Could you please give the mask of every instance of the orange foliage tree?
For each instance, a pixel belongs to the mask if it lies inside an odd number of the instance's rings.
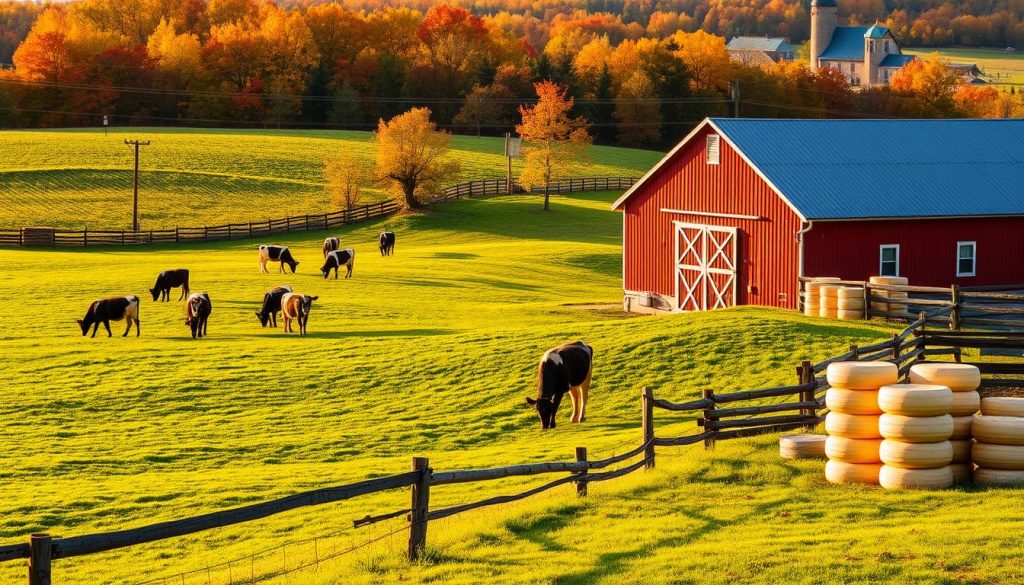
[[[569,117],[575,101],[566,95],[566,88],[549,81],[534,84],[539,101],[531,107],[521,106],[520,111],[523,122],[515,127],[523,141],[522,152],[525,163],[520,179],[521,183],[528,188],[541,183],[544,187],[544,210],[550,210],[550,183],[567,172],[569,163],[587,158],[591,139],[584,119]]]

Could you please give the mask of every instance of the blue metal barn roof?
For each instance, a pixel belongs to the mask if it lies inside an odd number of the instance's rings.
[[[813,120],[711,119],[711,123],[721,131],[806,219],[836,219],[1024,215],[1024,120]]]
[[[835,29],[831,42],[819,59],[826,60],[863,61],[865,52],[864,41],[868,28],[856,26],[840,26]]]
[[[915,55],[889,54],[880,62],[879,67],[891,68],[901,68],[915,59]]]

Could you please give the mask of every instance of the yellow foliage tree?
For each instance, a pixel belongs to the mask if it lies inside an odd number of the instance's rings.
[[[573,98],[566,96],[566,88],[549,81],[534,84],[539,100],[534,106],[520,106],[522,123],[515,127],[524,142],[522,152],[525,163],[520,179],[521,183],[528,188],[537,185],[544,185],[544,210],[550,210],[550,183],[566,172],[569,162],[584,160],[588,157],[591,138],[586,129],[586,121],[582,118],[572,118],[568,115],[574,104]]]
[[[673,54],[684,63],[693,76],[690,82],[692,90],[696,92],[707,92],[727,88],[734,67],[725,46],[725,38],[701,30],[691,33],[678,31],[671,37],[677,47]]]
[[[202,47],[197,35],[188,33],[177,34],[174,26],[169,23],[166,19],[162,19],[160,23],[150,36],[147,43],[147,51],[150,57],[155,58],[160,69],[174,73],[181,79],[186,82],[190,81],[200,74],[203,68],[202,61]]]
[[[660,132],[661,115],[659,101],[650,78],[643,71],[636,71],[631,78],[622,85],[615,101],[614,117],[618,121],[617,138],[621,143],[631,146],[638,146],[658,141],[661,137]]]
[[[364,185],[370,180],[370,174],[360,161],[350,156],[344,155],[328,158],[325,162],[324,174],[327,182],[327,190],[332,203],[345,210],[351,210],[358,206]]]
[[[890,86],[893,90],[914,95],[932,115],[951,115],[955,113],[954,96],[965,83],[960,73],[946,65],[936,53],[925,59],[916,59],[905,66],[892,77]]]
[[[428,194],[438,191],[446,182],[455,182],[460,172],[459,162],[447,158],[451,133],[439,130],[430,119],[431,111],[427,108],[414,108],[387,121],[380,120],[374,138],[377,145],[376,174],[378,180],[389,185],[392,191],[404,198],[405,205],[412,210],[424,207],[423,200]]]

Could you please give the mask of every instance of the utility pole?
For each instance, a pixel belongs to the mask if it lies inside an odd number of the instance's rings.
[[[133,215],[132,230],[137,233],[140,228],[138,217],[138,186],[139,164],[139,150],[140,146],[150,145],[150,141],[130,140],[125,139],[124,143],[130,146],[134,146],[134,167],[133,190]]]
[[[740,93],[739,80],[732,80],[730,84],[731,86],[731,98],[733,102],[734,108],[734,118],[740,118]]]

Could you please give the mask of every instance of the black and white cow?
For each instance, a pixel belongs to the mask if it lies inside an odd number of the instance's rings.
[[[338,271],[341,266],[345,266],[347,270],[346,278],[351,278],[353,272],[354,258],[354,250],[349,248],[341,250],[336,250],[329,253],[321,270],[323,277],[327,279],[331,270],[334,269],[335,279],[338,279]]]
[[[122,336],[127,336],[134,322],[138,337],[140,333],[139,308],[139,299],[136,295],[119,296],[95,301],[90,305],[84,318],[77,320],[83,336],[87,335],[89,328],[94,328],[91,337],[95,337],[100,323],[104,325],[108,333],[108,337],[112,337],[109,321],[116,321],[127,320],[127,328]]]
[[[269,272],[266,265],[269,261],[280,262],[280,272],[285,273],[284,267],[287,263],[291,269],[292,273],[294,273],[299,262],[295,260],[287,246],[267,245],[259,245],[259,261],[261,272],[265,273]]]
[[[195,293],[190,295],[186,303],[185,310],[186,314],[185,325],[191,328],[192,339],[201,338],[207,335],[207,327],[208,319],[212,311],[212,304],[208,293]]]
[[[382,257],[392,255],[395,245],[395,236],[394,232],[388,231],[380,233],[379,240],[379,246]]]
[[[555,428],[557,411],[564,394],[568,393],[573,403],[573,414],[570,422],[576,423],[585,421],[585,410],[589,395],[593,366],[593,349],[585,343],[578,341],[573,343],[567,343],[548,350],[540,360],[538,371],[538,394],[536,398],[527,397],[526,402],[536,408],[543,429]]]
[[[323,247],[323,254],[325,259],[327,258],[328,254],[334,251],[339,249],[340,245],[340,239],[337,237],[329,237],[324,240]]]
[[[178,300],[180,301],[188,296],[190,292],[189,283],[189,270],[185,269],[162,271],[158,276],[154,288],[149,289],[155,302],[159,300],[169,301],[171,288],[181,287],[182,291]]]
[[[292,325],[292,321],[298,321],[300,335],[305,335],[310,311],[311,311],[312,302],[318,299],[318,296],[313,296],[290,293],[286,293],[282,299],[282,305],[281,309],[284,322],[284,333],[293,332]]]
[[[266,292],[263,299],[261,310],[255,313],[261,323],[261,326],[266,327],[269,323],[276,329],[276,314],[281,311],[282,299],[285,294],[292,292],[292,286],[279,286]]]

